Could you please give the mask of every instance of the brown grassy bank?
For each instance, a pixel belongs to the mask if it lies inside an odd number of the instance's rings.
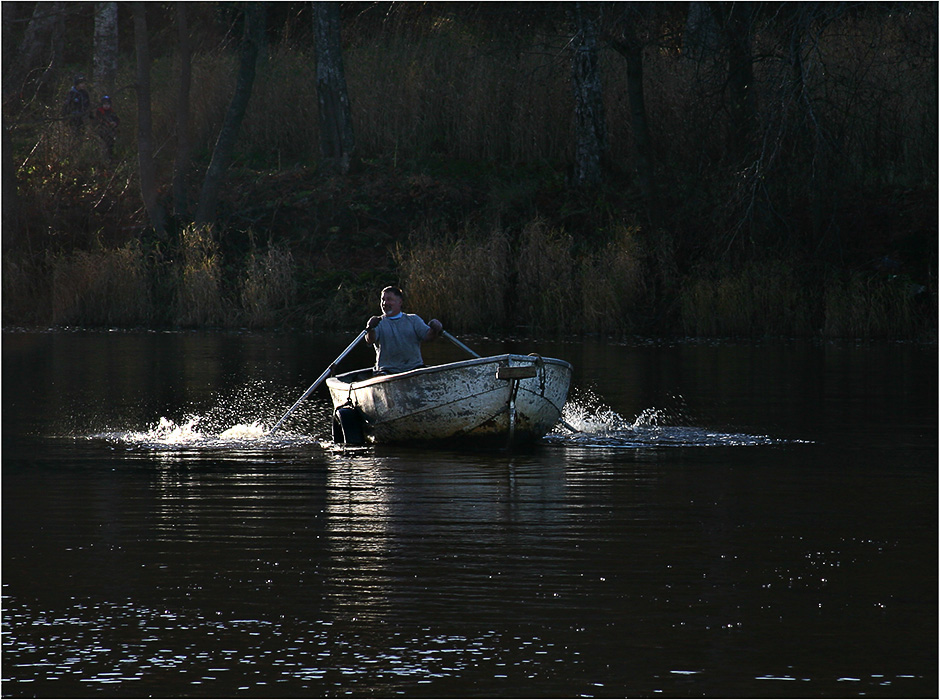
[[[411,233],[398,238],[367,231],[356,241],[330,225],[314,240],[302,230],[278,240],[247,231],[236,241],[210,229],[186,228],[169,244],[131,242],[121,246],[98,245],[90,249],[45,251],[40,255],[6,254],[3,263],[3,312],[5,325],[297,328],[356,329],[376,307],[377,291],[387,283],[401,284],[408,292],[408,308],[465,332],[529,332],[565,334],[708,336],[936,339],[936,308],[927,287],[891,268],[868,267],[852,270],[768,258],[729,265],[711,264],[684,271],[677,265],[675,246],[668,235],[621,224],[612,225],[590,245],[539,214],[517,227],[464,223],[449,229],[414,222]],[[418,187],[416,183],[394,186],[363,179],[357,185],[376,213],[379,188],[393,201]],[[455,209],[466,192],[444,182],[432,190],[431,207],[447,196]],[[271,208],[298,224],[314,210],[305,204],[295,210],[282,204]],[[359,230],[367,218],[353,197],[338,207],[339,216],[360,210]]]

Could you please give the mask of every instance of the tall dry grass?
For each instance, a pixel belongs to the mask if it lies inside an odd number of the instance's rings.
[[[573,250],[571,237],[536,217],[514,238],[498,228],[485,235],[435,236],[423,231],[393,253],[410,308],[463,330],[480,332],[518,328],[547,333],[641,334],[657,330],[650,317],[657,286],[649,248],[634,227],[621,227],[609,241],[593,249]],[[227,298],[222,278],[222,259],[210,228],[188,228],[178,259],[156,263],[135,243],[115,249],[50,253],[38,263],[6,256],[3,263],[3,323],[46,323],[69,326],[138,326],[162,318],[153,295],[156,275],[171,279],[172,325],[274,327],[297,311],[298,273],[290,251],[278,246],[250,250],[235,300]],[[680,290],[676,323],[683,335],[702,337],[920,338],[933,312],[926,289],[906,277],[834,270],[822,277],[778,261],[764,261],[735,269],[700,271],[672,282]],[[323,302],[323,312],[342,325],[355,322],[374,301],[375,281],[370,278],[339,284]]]
[[[131,326],[149,323],[152,317],[151,282],[147,262],[139,245],[132,243],[113,250],[76,251],[52,254],[48,260],[52,287],[51,302],[52,323],[60,325],[106,325]]]
[[[448,325],[464,329],[483,330],[499,329],[507,325],[509,282],[512,266],[508,236],[498,229],[485,236],[435,236],[426,230],[415,235],[407,246],[398,246],[393,253],[407,294],[408,308],[419,309],[429,317],[437,317]]]
[[[563,230],[550,227],[542,218],[535,218],[524,227],[518,241],[514,257],[516,282],[513,296],[517,325],[557,332],[570,329],[579,317],[577,265],[572,254],[572,237]]]
[[[240,132],[241,150],[251,162],[262,167],[285,168],[297,162],[308,162],[318,157],[318,98],[316,93],[315,62],[311,53],[275,45],[265,60],[259,61],[258,68],[249,108]],[[199,133],[212,134],[212,123],[211,119]]]
[[[471,240],[467,237],[431,238],[425,233],[396,250],[396,259],[411,307],[468,331],[520,328],[547,333],[598,333],[619,336],[663,331],[655,318],[657,288],[664,286],[677,288],[675,327],[682,335],[701,337],[788,337],[917,338],[922,331],[929,305],[925,288],[908,280],[867,274],[834,272],[824,276],[780,260],[753,261],[736,268],[702,270],[663,281],[664,269],[655,269],[653,247],[635,227],[619,227],[609,241],[591,249],[576,249],[570,236],[539,218],[530,221],[514,240],[500,229]]]
[[[682,330],[686,335],[710,337],[745,337],[780,336],[875,339],[880,338],[916,339],[931,326],[926,317],[931,311],[926,289],[908,279],[860,271],[833,271],[821,276],[812,271],[804,271],[780,261],[747,264],[739,271],[692,275],[685,277],[680,298]]]
[[[888,277],[853,271],[831,272],[826,278],[823,299],[825,317],[821,330],[823,337],[840,338],[916,338],[918,331],[921,327],[927,304],[922,287],[902,277]],[[930,313],[935,313],[935,309],[930,309]]]
[[[396,250],[396,261],[410,306],[465,330],[484,331],[503,328],[518,328],[557,333],[638,333],[648,312],[651,283],[636,229],[622,226],[610,241],[597,249],[574,253],[572,237],[537,217],[528,223],[514,240],[505,230],[496,228],[485,235],[433,237],[424,231]]]
[[[224,325],[226,318],[227,305],[222,293],[222,261],[218,243],[214,240],[211,226],[199,226],[191,225],[181,232],[181,264],[177,294],[176,322],[183,327]]]
[[[443,4],[423,6],[407,19],[370,24],[348,17],[344,24],[344,64],[359,151],[366,158],[408,159],[434,152],[452,158],[536,162],[564,162],[572,152],[572,101],[567,26],[484,28]],[[754,93],[761,123],[774,124],[781,109],[781,89],[799,88],[801,102],[811,109],[799,116],[829,130],[825,137],[853,162],[853,173],[877,174],[885,162],[896,163],[896,171],[881,173],[883,179],[904,177],[906,173],[936,173],[929,155],[936,150],[936,13],[924,2],[893,10],[832,7],[819,9],[820,21],[807,30],[803,51],[806,67],[801,85],[794,86],[793,65],[786,53],[792,33],[776,11],[760,12],[751,38],[755,60]],[[721,143],[725,129],[723,64],[712,57],[694,61],[683,51],[679,12],[639,12],[637,33],[652,40],[644,53],[646,104],[659,159],[674,170],[697,176]],[[242,128],[239,155],[266,156],[269,165],[316,157],[318,137],[314,55],[311,46],[289,40],[269,47],[259,63],[253,94]],[[231,95],[237,69],[236,42],[213,42],[197,48],[193,61],[192,119],[195,154],[208,155]],[[606,46],[599,55],[613,161],[631,163],[634,152],[625,60]],[[178,66],[172,40],[157,53],[152,72],[155,140],[159,161],[172,163]],[[136,127],[133,90],[119,90],[113,96],[123,121],[119,138],[124,145],[132,144]],[[122,56],[118,85],[133,85],[133,56]],[[56,93],[63,96],[69,85],[64,74]]]
[[[640,231],[635,227],[621,225],[617,227],[611,240],[598,251],[584,257],[578,272],[581,291],[581,331],[593,333],[640,333],[653,315],[654,287],[647,261],[648,253],[640,239]]]
[[[2,320],[4,326],[19,324],[30,325],[48,323],[51,318],[51,290],[45,264],[25,256],[16,256],[9,254],[2,257]]]
[[[295,263],[289,250],[284,246],[270,245],[264,253],[254,248],[250,251],[241,287],[241,308],[244,319],[249,328],[261,328],[273,326],[290,310],[296,299]]]
[[[775,261],[749,263],[736,270],[716,271],[687,275],[682,282],[679,301],[681,326],[687,336],[734,336],[738,337],[808,335],[813,335],[819,324],[819,304],[813,299],[819,295],[791,266]]]
[[[35,257],[6,254],[3,259],[2,292],[4,324],[51,324],[67,326],[114,326],[129,327],[152,324],[191,327],[211,326],[265,328],[277,326],[297,310],[298,268],[288,248],[273,244],[262,250],[252,245],[237,285],[226,284],[222,256],[210,228],[189,227],[182,233],[179,250],[174,254],[148,254],[137,241],[115,248],[51,252]],[[360,314],[362,305],[357,298],[354,308]]]

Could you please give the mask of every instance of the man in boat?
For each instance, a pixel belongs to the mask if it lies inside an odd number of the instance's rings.
[[[402,372],[424,366],[420,348],[422,342],[434,341],[443,331],[442,322],[433,318],[428,325],[418,315],[402,313],[403,293],[399,288],[390,286],[382,290],[380,304],[383,316],[372,316],[367,322],[365,340],[374,346],[376,354],[375,374],[389,374]]]

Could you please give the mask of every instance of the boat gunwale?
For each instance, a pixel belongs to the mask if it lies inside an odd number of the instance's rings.
[[[365,388],[392,382],[402,379],[424,376],[440,372],[486,364],[496,363],[502,360],[528,360],[534,363],[541,361],[565,367],[570,370],[574,367],[565,360],[537,355],[524,355],[513,353],[475,358],[454,362],[428,366],[393,374],[379,375],[356,381],[347,381],[342,378],[356,373],[366,371],[371,368],[363,368],[328,377],[326,381],[328,386],[332,383],[338,383],[354,389]]]

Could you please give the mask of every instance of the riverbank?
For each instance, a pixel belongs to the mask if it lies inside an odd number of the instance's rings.
[[[3,321],[4,325],[184,328],[358,329],[385,284],[399,284],[408,291],[407,308],[464,332],[724,337],[937,339],[937,6],[923,3],[836,5],[795,3],[786,7],[664,3],[591,5],[598,10],[597,85],[604,107],[599,185],[576,187],[576,157],[584,130],[575,128],[571,20],[565,4],[445,3],[342,6],[343,62],[355,139],[352,173],[335,177],[322,174],[311,10],[267,2],[267,40],[209,229],[191,227],[238,73],[242,10],[226,4],[148,5],[152,55],[149,117],[138,129],[137,54],[123,39],[113,88],[92,85],[93,98],[106,88],[121,119],[110,159],[91,128],[75,133],[62,122],[62,100],[77,73],[93,65],[93,3],[64,3],[65,16],[76,25],[62,66],[21,76],[22,90],[4,89]],[[7,5],[23,22],[5,22],[5,45],[12,50],[28,35],[27,6]],[[142,204],[138,154],[142,135],[153,144],[153,172],[145,168],[150,214]],[[175,40],[181,21],[201,40],[191,55]],[[183,122],[176,108],[190,79],[195,87]],[[130,14],[122,13],[121,37],[138,35]]]
[[[823,255],[791,246],[774,250],[747,247],[732,254],[701,245],[682,225],[653,225],[634,212],[634,191],[622,180],[590,193],[565,188],[563,175],[547,167],[500,172],[467,162],[429,162],[407,169],[380,162],[365,163],[349,176],[324,177],[302,166],[282,171],[234,170],[221,204],[222,222],[215,229],[180,228],[161,241],[140,224],[132,164],[125,161],[107,173],[85,159],[53,177],[36,173],[21,184],[17,210],[32,223],[3,259],[3,325],[349,329],[373,309],[379,288],[398,283],[408,291],[408,308],[465,332],[537,331],[541,333],[622,335],[936,339],[936,241],[929,236],[932,202],[928,193],[885,193],[898,201],[874,204],[887,227],[875,237],[847,239]]]

